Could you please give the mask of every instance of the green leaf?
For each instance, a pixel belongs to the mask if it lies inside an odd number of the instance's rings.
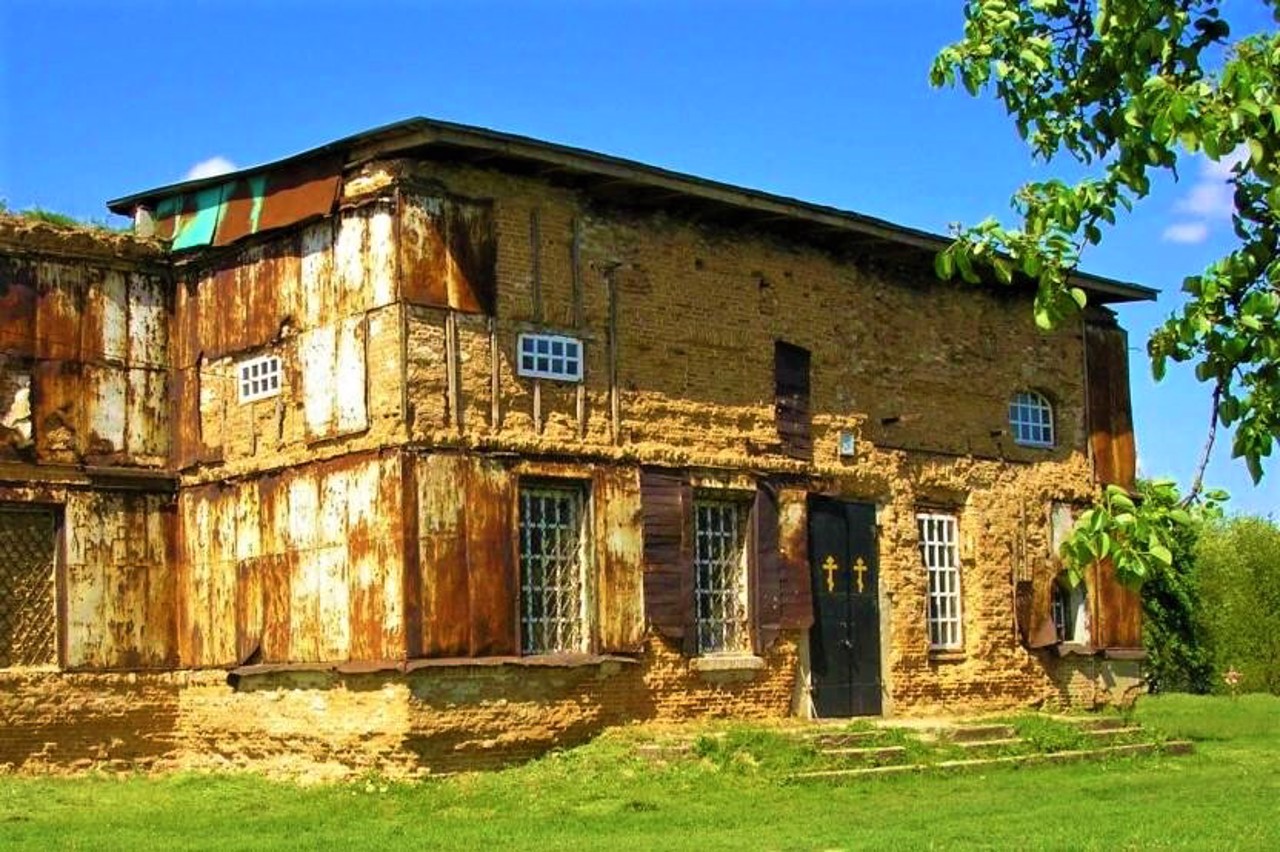
[[[955,267],[950,248],[936,253],[934,260],[934,267],[936,276],[943,280],[947,280],[951,279],[955,271]]]

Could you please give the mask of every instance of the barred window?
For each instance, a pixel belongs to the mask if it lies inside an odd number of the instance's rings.
[[[962,648],[962,633],[960,579],[957,546],[957,523],[954,515],[923,513],[917,516],[921,557],[927,573],[928,597],[927,620],[930,648],[937,650],[956,650]]]
[[[699,654],[745,651],[749,644],[745,547],[746,505],[739,501],[698,498],[694,504],[694,548],[697,643]]]
[[[281,359],[276,356],[266,356],[247,360],[238,365],[239,402],[243,403],[279,395],[281,386]]]
[[[521,487],[519,513],[522,651],[528,654],[587,650],[584,548],[584,499],[582,489],[574,486],[540,484]]]
[[[1009,421],[1015,443],[1026,446],[1039,447],[1053,447],[1055,442],[1052,406],[1044,396],[1034,391],[1022,391],[1017,393],[1009,403]]]

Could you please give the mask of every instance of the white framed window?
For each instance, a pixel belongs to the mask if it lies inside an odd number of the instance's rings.
[[[698,654],[743,652],[749,649],[750,639],[748,622],[747,571],[745,537],[749,508],[745,502],[699,495],[694,501],[694,538],[695,606]]]
[[[1055,445],[1052,406],[1043,395],[1034,391],[1020,391],[1014,395],[1009,404],[1009,421],[1015,443],[1026,446],[1047,448]]]
[[[960,650],[963,643],[960,580],[956,517],[950,514],[920,513],[917,517],[921,558],[927,574],[927,610],[926,614],[930,650]]]
[[[239,363],[237,367],[239,397],[239,401],[243,403],[275,396],[280,393],[282,372],[281,359],[277,356],[265,356],[249,359]]]
[[[583,375],[583,348],[580,340],[562,335],[523,333],[518,338],[518,351],[517,373],[522,376],[573,382],[581,382]]]
[[[519,495],[519,532],[521,587],[521,619],[522,651],[527,654],[587,651],[586,627],[585,504],[583,488],[573,485],[538,483],[520,486]]]

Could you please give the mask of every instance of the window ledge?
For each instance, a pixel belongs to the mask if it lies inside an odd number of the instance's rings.
[[[492,667],[510,666],[527,667],[572,668],[610,664],[608,663],[638,665],[639,660],[630,656],[580,653],[562,653],[541,655],[462,658],[430,658],[407,660],[259,664],[244,665],[231,669],[229,676],[240,677],[286,673],[326,673],[345,674],[406,673],[433,668]]]
[[[964,662],[967,658],[967,654],[964,650],[958,649],[930,649],[929,654],[929,658],[930,662],[949,663]]]
[[[690,660],[690,669],[697,672],[724,672],[757,671],[766,668],[766,662],[762,657],[745,654],[719,654],[696,657]]]

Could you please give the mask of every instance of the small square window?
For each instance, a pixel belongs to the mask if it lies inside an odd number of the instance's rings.
[[[518,374],[525,377],[540,378],[572,382],[581,382],[583,377],[583,363],[581,342],[571,337],[545,334],[521,334],[518,343]]]
[[[276,356],[266,356],[242,362],[238,367],[239,402],[244,403],[279,395],[281,386],[281,359]]]

